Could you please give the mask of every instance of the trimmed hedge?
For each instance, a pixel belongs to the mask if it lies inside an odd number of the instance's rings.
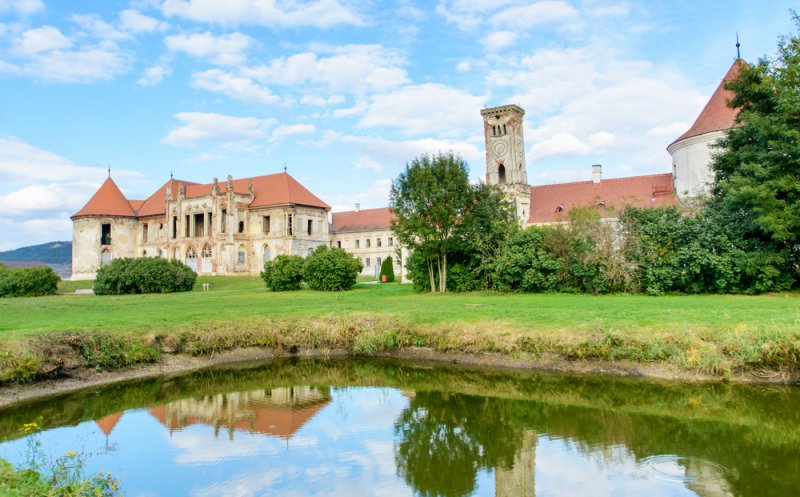
[[[272,260],[265,263],[264,271],[260,274],[267,288],[273,291],[286,291],[299,290],[303,280],[303,268],[304,262],[302,257],[295,255],[279,255]]]
[[[122,258],[113,260],[110,264],[102,267],[98,270],[95,283],[93,289],[96,294],[130,294],[153,293],[168,293],[186,291],[191,291],[195,283],[197,275],[193,270],[186,265],[178,261],[154,257],[145,257],[141,258]]]
[[[56,294],[58,283],[61,281],[59,276],[54,272],[52,268],[46,266],[29,268],[8,269],[0,263],[0,297],[26,297],[50,295]]]
[[[384,279],[383,277],[386,276],[386,282],[392,282],[395,280],[395,276],[393,266],[393,261],[391,257],[388,257],[382,262],[380,270],[380,279],[382,283]]]
[[[341,291],[350,289],[356,283],[358,275],[363,268],[362,263],[351,254],[339,248],[331,249],[323,245],[317,248],[305,261],[303,270],[304,278],[309,287],[314,290],[333,291]]]

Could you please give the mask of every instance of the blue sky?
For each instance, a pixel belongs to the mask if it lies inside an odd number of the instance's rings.
[[[525,133],[529,182],[536,184],[590,179],[591,164],[602,163],[605,178],[670,171],[670,160],[664,148],[689,127],[735,57],[735,35],[739,32],[744,60],[774,54],[778,36],[793,33],[788,0],[754,1],[457,0],[392,2],[336,0],[152,0],[73,2],[36,0],[0,0],[0,250],[72,237],[69,216],[79,209],[107,176],[106,167],[129,198],[145,198],[173,174],[176,178],[209,183],[215,177],[245,177],[287,170],[336,210],[386,205],[389,185],[408,161],[421,153],[454,150],[468,160],[475,181],[485,173],[481,107],[515,103],[526,109]]]

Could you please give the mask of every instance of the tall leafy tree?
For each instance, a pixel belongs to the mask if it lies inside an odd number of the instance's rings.
[[[472,199],[466,163],[458,156],[451,152],[432,155],[423,155],[412,160],[401,174],[393,181],[390,196],[390,206],[394,214],[391,227],[401,243],[425,257],[428,267],[431,291],[436,292],[435,275],[439,275],[438,288],[440,292],[445,292],[447,287],[447,258],[448,250],[455,241],[454,235],[471,203]]]
[[[794,36],[780,38],[777,56],[771,59],[763,59],[753,66],[743,64],[738,77],[726,86],[735,94],[729,105],[739,109],[738,126],[730,130],[725,138],[718,143],[719,150],[712,165],[716,178],[710,206],[746,245],[745,264],[760,268],[757,272],[764,274],[774,274],[772,289],[784,288],[797,280],[800,242],[800,37]],[[800,18],[794,13],[794,21],[800,32]]]

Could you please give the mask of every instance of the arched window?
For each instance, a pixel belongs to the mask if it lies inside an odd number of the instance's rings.
[[[161,256],[162,258],[162,250],[161,248],[157,248],[156,251],[156,256],[160,258]]]
[[[263,262],[265,263],[270,261],[271,260],[270,249],[268,244],[264,244],[262,251],[263,255]]]
[[[147,257],[148,253],[147,255],[147,251],[146,249],[142,251],[142,257]]]
[[[307,250],[307,256],[311,256],[314,251],[314,249],[313,247],[309,247]]]
[[[506,182],[506,170],[503,164],[500,164],[498,168],[498,180],[499,184],[505,184]]]
[[[207,244],[203,246],[202,252],[202,256],[204,259],[207,258],[211,258],[212,256],[212,249],[210,245]]]
[[[100,262],[101,266],[105,266],[111,262],[111,252],[106,249],[101,252],[100,257]]]
[[[193,271],[197,272],[197,252],[193,246],[189,246],[186,252],[186,265],[190,267]]]

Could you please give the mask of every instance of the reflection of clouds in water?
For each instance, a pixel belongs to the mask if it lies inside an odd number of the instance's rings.
[[[247,436],[240,436],[233,440],[213,436],[213,429],[203,426],[199,426],[172,433],[172,435],[167,434],[168,443],[178,450],[174,462],[179,465],[192,465],[214,463],[230,459],[250,457],[258,455],[275,455],[280,451],[273,445],[264,443],[263,437]]]
[[[696,493],[674,482],[658,481],[647,468],[641,466],[630,451],[620,446],[593,448],[578,447],[571,441],[540,436],[536,451],[535,480],[537,497],[639,497],[645,495],[649,497],[685,497],[696,496]],[[682,474],[685,470],[676,464],[674,468],[668,468]]]
[[[315,448],[319,446],[319,438],[316,436],[303,436],[299,437],[293,437],[289,439],[287,443],[291,448],[298,449]]]
[[[249,497],[257,495],[261,495],[275,483],[280,480],[282,475],[280,470],[275,469],[244,473],[221,482],[218,482],[205,488],[196,490],[191,494],[195,497],[217,497],[223,495],[229,497]]]
[[[378,467],[378,473],[382,476],[392,476],[396,474],[396,469],[394,455],[394,443],[389,441],[369,440],[364,445],[372,456]]]

